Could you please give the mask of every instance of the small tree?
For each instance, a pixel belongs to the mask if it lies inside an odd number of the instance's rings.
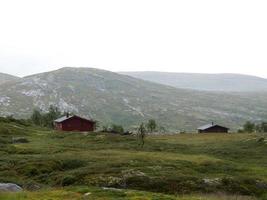
[[[38,109],[34,109],[34,110],[31,116],[31,120],[33,123],[34,124],[39,126],[42,125],[42,114],[41,113]]]
[[[265,133],[267,133],[267,122],[262,122],[261,127],[262,125],[262,131]]]
[[[49,112],[44,115],[43,118],[44,122],[44,126],[48,127],[53,128],[53,121],[61,116],[62,114],[56,106],[50,105],[49,110]]]
[[[112,124],[110,130],[111,132],[120,134],[124,133],[124,128],[120,125]]]
[[[249,133],[250,133],[254,132],[256,127],[255,128],[255,124],[249,121],[247,121],[243,126],[243,131]]]
[[[147,124],[148,125],[146,125],[149,132],[151,133],[155,131],[157,127],[156,121],[154,119],[150,119]]]
[[[262,123],[256,125],[255,128],[256,132],[263,133],[267,133],[267,123],[266,122],[262,122]]]
[[[141,123],[138,129],[138,134],[139,144],[143,149],[143,147],[145,143],[145,139],[146,129],[144,123]]]
[[[166,133],[167,131],[165,127],[161,126],[160,125],[158,129],[160,133]]]
[[[51,105],[49,108],[49,111],[46,113],[41,113],[40,110],[36,109],[33,112],[31,116],[31,121],[36,125],[52,128],[53,128],[53,121],[61,116],[63,116],[57,107]]]

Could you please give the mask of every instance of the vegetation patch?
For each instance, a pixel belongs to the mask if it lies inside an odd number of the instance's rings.
[[[190,199],[195,199],[199,196],[205,195],[205,199],[220,199],[216,193],[223,193],[226,199],[231,199],[235,195],[243,199],[264,198],[266,196],[267,170],[266,145],[258,141],[263,135],[242,133],[236,134],[203,134],[158,135],[154,136],[149,134],[144,138],[145,142],[143,147],[139,146],[140,140],[134,135],[125,135],[105,133],[90,133],[86,134],[76,133],[61,133],[34,126],[26,126],[12,122],[5,123],[3,121],[0,125],[4,131],[0,135],[1,140],[0,159],[0,182],[9,182],[18,184],[27,190],[36,191],[32,193],[24,192],[20,198],[26,195],[28,199],[35,195],[55,195],[56,191],[51,191],[52,188],[67,186],[71,188],[87,188],[85,193],[61,190],[62,194],[74,195],[74,199],[84,198],[84,194],[89,192],[94,198],[111,197],[118,199],[137,198],[146,200],[148,194],[153,199],[175,199],[184,195]],[[12,137],[25,137],[30,143],[12,143]],[[48,192],[43,191],[44,188],[50,188]],[[65,199],[59,195],[58,199]]]

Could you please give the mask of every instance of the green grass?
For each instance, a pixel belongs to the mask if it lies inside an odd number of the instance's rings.
[[[42,200],[63,200],[61,199],[68,200],[111,200],[109,199],[118,200],[126,200],[124,199],[131,200],[227,200],[255,200],[256,198],[251,197],[247,196],[233,195],[229,195],[221,193],[215,194],[208,194],[186,195],[168,195],[156,193],[147,192],[131,190],[106,190],[98,188],[90,187],[77,187],[73,188],[57,189],[48,190],[44,190],[36,192],[32,192],[10,193],[4,193],[0,194],[0,200],[37,200],[35,199]]]
[[[123,194],[116,199],[146,199],[138,196],[143,195],[150,199],[220,199],[216,193],[223,193],[221,199],[249,199],[239,195],[261,198],[266,195],[267,171],[267,143],[259,143],[256,139],[263,136],[254,134],[194,134],[147,136],[144,148],[139,147],[135,136],[124,136],[101,133],[90,133],[86,134],[76,133],[62,133],[31,126],[25,126],[14,123],[0,123],[0,182],[11,182],[19,184],[27,191],[39,191],[14,194],[1,194],[0,199],[33,199],[37,196],[48,196],[52,199],[83,199],[83,193],[77,190],[84,187],[89,191],[93,190],[96,196],[94,199],[111,199],[114,192],[109,196],[110,191],[103,191],[101,187],[111,187],[123,189]],[[25,137],[30,143],[12,144],[12,137]],[[204,184],[203,179],[220,180],[220,184]]]

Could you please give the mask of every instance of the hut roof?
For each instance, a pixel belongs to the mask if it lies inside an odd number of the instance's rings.
[[[65,116],[61,117],[53,121],[59,123],[64,121],[68,119],[73,117],[74,116],[70,116],[66,117],[68,116]]]
[[[202,126],[197,129],[200,130],[204,130],[217,126],[222,127],[228,129],[229,129],[229,128],[224,127],[217,124],[211,123],[209,124],[207,124]]]
[[[64,116],[59,118],[55,120],[54,121],[54,122],[59,123],[63,122],[69,119],[74,117],[84,120],[92,122],[96,122],[94,121],[89,119],[83,118],[75,115],[71,115],[69,116]]]

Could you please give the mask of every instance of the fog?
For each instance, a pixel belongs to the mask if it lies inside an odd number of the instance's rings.
[[[96,1],[78,0],[49,0],[45,1],[37,0],[11,0],[0,2],[0,72],[21,76],[52,70],[65,66],[80,67],[92,67],[115,71],[157,71],[211,73],[236,73],[256,75],[267,78],[267,28],[266,24],[267,16],[267,1],[229,0],[222,1],[206,0],[201,1],[197,0],[179,1],[164,0],[160,1],[154,0],[138,0],[134,1],[120,0],[109,1],[101,0]]]

